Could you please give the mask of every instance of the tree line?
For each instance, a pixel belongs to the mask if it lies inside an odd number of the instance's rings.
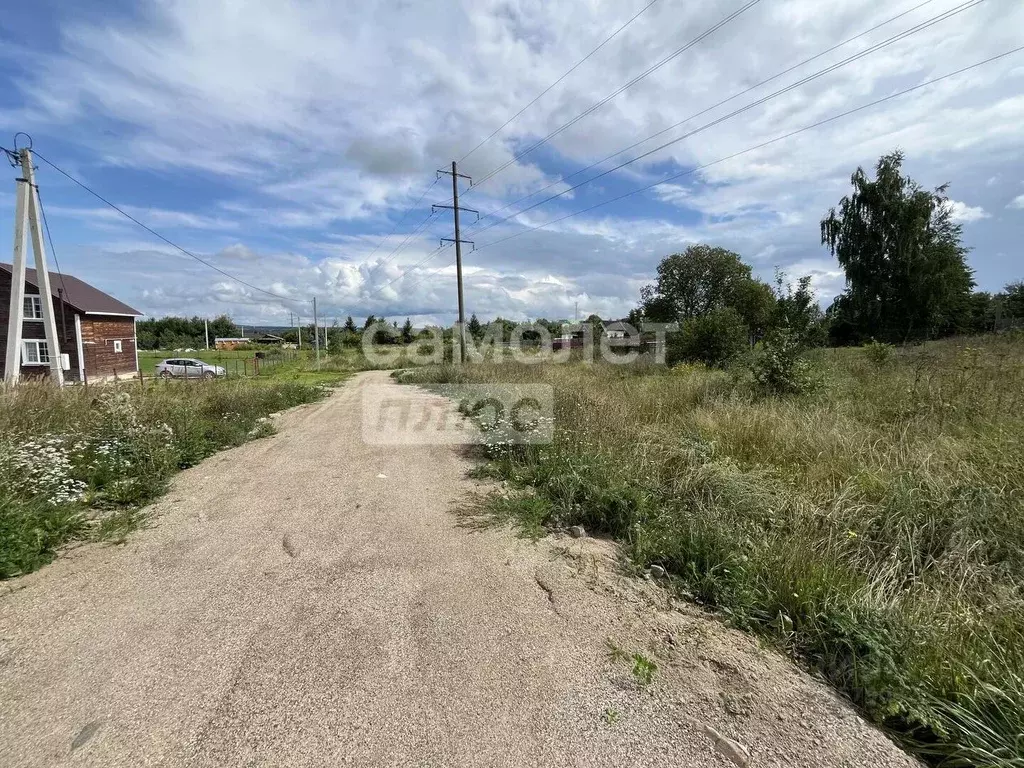
[[[669,360],[691,359],[719,365],[761,338],[788,348],[824,345],[850,345],[872,341],[903,343],[957,334],[986,332],[1024,321],[1024,281],[1012,282],[998,295],[978,291],[966,259],[969,249],[962,244],[962,227],[954,221],[946,185],[930,192],[902,172],[903,154],[897,151],[880,158],[873,180],[859,167],[851,178],[853,190],[821,220],[821,242],[844,268],[846,288],[823,313],[813,294],[810,275],[799,277],[794,285],[778,270],[773,285],[755,278],[738,253],[708,245],[693,245],[660,261],[655,282],[642,289],[639,306],[629,315],[634,326],[644,321],[679,323],[680,330],[670,337]]]
[[[206,341],[206,319],[196,316],[189,318],[172,316],[156,319],[139,320],[136,325],[137,341],[138,348],[147,350],[158,349],[167,349],[204,348]],[[210,345],[218,337],[239,337],[241,333],[237,325],[225,314],[208,321]]]

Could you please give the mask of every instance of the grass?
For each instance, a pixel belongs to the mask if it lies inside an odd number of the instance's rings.
[[[920,756],[954,765],[1024,766],[1024,343],[1018,338],[988,336],[887,351],[852,349],[818,351],[810,362],[822,385],[812,394],[788,398],[762,398],[744,371],[712,371],[699,366],[519,365],[438,366],[409,371],[402,380],[425,383],[550,383],[555,399],[555,436],[552,445],[490,445],[485,472],[532,491],[520,500],[496,500],[501,515],[518,514],[529,529],[575,526],[619,538],[634,567],[663,566],[677,591],[782,648],[836,686],[869,716]]]
[[[243,373],[242,361],[248,361],[249,370],[251,374],[251,364],[255,353],[251,350],[209,350],[197,349],[191,352],[175,352],[171,350],[140,350],[138,354],[140,370],[147,376],[155,376],[155,365],[164,360],[184,357],[198,359],[213,365],[223,366],[232,375],[235,371],[235,361],[237,360],[238,372]]]
[[[272,432],[268,414],[322,397],[323,388],[309,383],[263,378],[178,382],[140,387],[137,383],[94,387],[53,388],[45,384],[27,384],[0,393],[0,579],[32,571],[52,559],[61,546],[76,539],[121,539],[142,521],[140,507],[162,494],[171,475],[220,450]]]

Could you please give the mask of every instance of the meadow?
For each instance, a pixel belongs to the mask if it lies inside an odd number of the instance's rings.
[[[1024,339],[992,337],[940,341],[901,349],[883,346],[812,351],[808,361],[818,384],[808,394],[766,397],[743,365],[721,370],[683,364],[670,369],[645,363],[435,366],[402,372],[400,380],[412,383],[549,383],[555,394],[555,434],[551,445],[489,445],[484,473],[524,489],[512,498],[494,497],[490,511],[500,520],[513,520],[535,535],[574,524],[621,541],[628,568],[641,572],[654,564],[666,569],[672,589],[778,647],[837,687],[870,718],[928,761],[950,765],[1024,766]]]

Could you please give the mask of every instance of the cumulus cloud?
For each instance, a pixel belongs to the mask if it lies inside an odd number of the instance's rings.
[[[959,201],[951,200],[949,203],[953,220],[962,224],[970,223],[986,219],[992,216],[980,206],[971,206]]]
[[[133,214],[257,285],[278,286],[290,296],[318,296],[340,314],[411,314],[450,319],[455,289],[437,238],[452,235],[447,213],[425,221],[431,203],[450,203],[450,181],[435,182],[435,171],[470,151],[633,14],[615,0],[495,0],[427,5],[388,0],[369,6],[301,0],[269,0],[240,10],[231,0],[143,1],[130,12],[105,12],[101,23],[69,6],[58,19],[61,35],[25,56],[0,59],[20,97],[0,125],[33,124],[38,145],[105,192],[112,189]],[[1012,48],[1024,23],[1024,5],[983,3],[726,119],[729,113],[918,25],[952,6],[838,0],[825,9],[815,0],[779,0],[759,4],[517,161],[515,157],[735,10],[737,3],[659,3],[459,166],[479,180],[511,160],[509,167],[478,187],[465,188],[463,204],[487,214],[546,186],[551,188],[475,226],[467,215],[465,234],[479,249],[467,255],[467,299],[472,312],[522,317],[570,315],[576,303],[612,316],[625,315],[662,256],[703,240],[735,249],[765,278],[778,264],[792,274],[811,274],[823,300],[841,289],[841,272],[820,246],[818,222],[849,188],[849,174],[899,146],[907,152],[906,172],[930,188],[951,180],[955,215],[968,229],[981,287],[1005,283],[1007,264],[986,254],[1008,251],[1013,226],[986,212],[1003,207],[1024,167],[1018,153],[1024,122],[1024,73],[1019,56],[1000,60],[783,140],[777,138]],[[163,247],[129,247],[137,237],[111,212],[83,206],[78,189],[55,187],[57,234],[76,244],[61,260],[110,282],[117,294],[154,312],[231,311],[250,319],[279,319],[297,310],[259,297],[192,262],[154,257]],[[665,141],[693,134],[624,169],[499,224],[504,217]],[[144,272],[109,270],[106,259],[138,259]],[[622,196],[671,176],[679,178],[636,195]],[[578,170],[611,156],[615,159],[577,176]]]
[[[1007,207],[1010,208],[1024,209],[1024,194],[1019,195],[1012,200]]]

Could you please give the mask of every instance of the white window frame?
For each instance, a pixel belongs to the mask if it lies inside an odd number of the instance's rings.
[[[122,353],[123,349],[122,340],[118,339],[113,341],[113,349],[114,353]]]
[[[23,344],[22,355],[22,365],[29,366],[50,366],[50,355],[46,339],[26,339],[21,343]],[[34,353],[37,360],[33,361],[29,359],[29,346],[34,347]],[[46,350],[45,359],[41,349],[42,348]]]
[[[30,314],[27,306],[23,316],[25,321],[43,321],[42,301],[39,294],[30,294],[26,293],[24,297],[24,302],[33,308]]]

